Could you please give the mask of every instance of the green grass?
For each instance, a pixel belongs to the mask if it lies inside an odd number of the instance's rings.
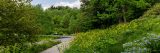
[[[133,41],[141,39],[141,38],[149,36],[148,34],[155,34],[159,35],[160,31],[160,14],[156,12],[159,12],[160,10],[160,4],[158,4],[156,5],[147,12],[139,19],[132,21],[129,23],[121,24],[113,26],[110,28],[109,28],[102,30],[99,29],[90,31],[89,32],[81,33],[76,34],[76,38],[75,39],[71,44],[70,48],[65,51],[65,53],[119,53],[124,51],[125,49],[124,47],[123,49],[123,44],[130,42],[134,42]]]
[[[42,35],[38,36],[38,40],[37,38],[38,41],[47,40],[52,40],[60,38],[60,36],[47,35]]]
[[[49,42],[41,44],[30,43],[22,44],[18,44],[7,46],[5,47],[1,46],[1,50],[0,53],[38,53],[42,51],[47,49],[48,48],[53,46],[54,45],[58,44],[60,42]]]
[[[47,35],[49,36],[45,35],[47,36],[39,36],[38,38],[38,42],[30,43],[32,42],[18,43],[17,43],[13,45],[4,46],[0,46],[0,53],[38,53],[44,50],[48,49],[48,48],[60,43],[60,42],[53,41],[58,38],[60,37],[56,36],[51,36]]]

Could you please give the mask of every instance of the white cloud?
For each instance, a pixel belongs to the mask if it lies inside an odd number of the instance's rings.
[[[46,6],[42,6],[44,10],[45,10],[51,6],[49,5],[44,5]]]
[[[72,8],[76,7],[79,8],[80,8],[81,3],[80,0],[44,0],[46,1],[42,0],[34,0],[30,3],[33,5],[41,4],[44,10],[45,9],[46,9],[52,6],[52,5],[57,6],[68,6]]]
[[[72,8],[76,7],[79,8],[80,8],[81,2],[78,0],[77,1],[71,2],[63,2],[55,3],[54,6],[68,6]]]

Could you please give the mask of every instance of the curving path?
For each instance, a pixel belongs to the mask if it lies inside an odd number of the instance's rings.
[[[72,36],[63,36],[59,39],[56,39],[56,41],[60,41],[61,43],[50,48],[46,50],[41,52],[42,53],[63,53],[64,49],[68,48],[69,47],[69,43],[75,38]]]

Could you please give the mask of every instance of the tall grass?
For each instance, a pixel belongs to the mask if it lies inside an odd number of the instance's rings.
[[[29,43],[18,44],[7,46],[3,47],[5,46],[1,46],[1,47],[0,50],[1,48],[0,53],[38,53],[48,48],[53,46],[54,45],[60,43],[58,42],[52,42],[54,41],[50,42],[44,43],[43,44]]]
[[[0,46],[0,53],[38,53],[42,51],[47,49],[48,48],[60,43],[60,42],[54,40],[60,37],[50,36],[38,36],[40,37],[36,37],[38,38],[38,42],[33,42],[35,43],[30,42],[26,42],[18,43],[12,45],[4,46]]]
[[[153,7],[153,9],[152,9],[145,13],[148,13],[146,14],[140,19],[135,20],[129,23],[121,24],[113,26],[110,28],[109,28],[102,30],[96,29],[98,30],[88,31],[90,32],[75,34],[77,35],[75,39],[71,44],[71,47],[64,52],[67,53],[119,53],[125,50],[123,47],[123,44],[134,41],[134,40],[138,40],[144,37],[145,37],[149,36],[147,35],[148,33],[153,34],[151,33],[155,34],[159,34],[160,32],[160,22],[159,13],[158,14],[156,13],[157,15],[151,13],[158,11],[159,12],[160,8],[158,8],[160,5],[160,4],[157,4],[157,5]],[[157,9],[156,11],[154,10],[156,8]]]

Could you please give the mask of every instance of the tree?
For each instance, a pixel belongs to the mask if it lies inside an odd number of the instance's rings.
[[[5,45],[9,44],[18,43],[26,41],[33,41],[36,34],[39,34],[40,30],[40,29],[36,23],[35,20],[34,16],[35,17],[36,17],[33,12],[35,12],[31,9],[33,8],[29,5],[25,5],[25,4],[21,2],[21,5],[16,5],[20,3],[14,1],[18,1],[16,0],[12,1],[14,0],[4,0],[0,1],[0,7],[1,5],[0,12],[1,12],[0,15],[1,18],[0,23],[0,33],[4,36],[0,36],[0,41],[1,39],[0,43],[3,43],[0,45]]]
[[[157,2],[159,2],[159,0],[126,0],[128,1],[124,0],[81,0],[82,4],[81,6],[81,10],[84,14],[93,19],[98,20],[95,22],[91,24],[97,23],[97,25],[101,26],[99,27],[97,28],[104,28],[114,24],[127,22],[137,18],[141,16],[148,8]],[[96,27],[94,26],[98,27],[95,25],[94,25],[91,27]]]

